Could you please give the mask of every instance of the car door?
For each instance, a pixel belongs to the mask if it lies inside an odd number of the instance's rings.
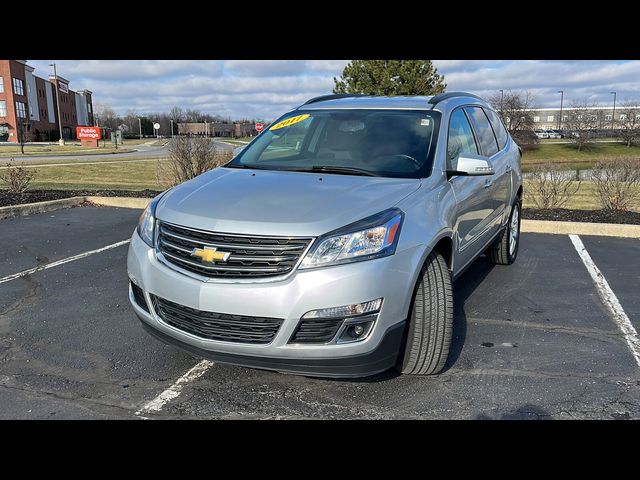
[[[486,208],[491,212],[487,219],[487,236],[491,237],[499,231],[504,212],[510,195],[511,183],[511,169],[505,149],[506,139],[500,144],[487,115],[492,110],[474,106],[465,108],[471,120],[473,128],[476,133],[482,154],[490,160],[494,170],[494,175],[485,177],[485,187],[487,195],[487,201]]]
[[[487,208],[488,200],[487,189],[484,188],[486,176],[452,176],[449,180],[456,199],[456,217],[455,230],[457,237],[457,252],[455,268],[462,268],[474,255],[474,248],[468,248],[481,239],[482,231],[486,229],[487,219],[492,212]],[[468,117],[463,108],[458,108],[451,114],[450,118],[447,145],[447,171],[456,171],[459,156],[463,154],[479,155],[480,151]]]

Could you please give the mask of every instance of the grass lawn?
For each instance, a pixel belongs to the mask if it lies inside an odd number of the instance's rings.
[[[617,157],[635,157],[640,158],[640,146],[636,146],[626,147],[626,145],[621,143],[597,143],[586,146],[580,152],[571,144],[560,144],[556,143],[542,142],[537,150],[524,152],[522,160],[522,166],[524,171],[530,170],[536,165],[545,163],[551,161],[561,164],[569,170],[578,169],[586,169],[592,167],[595,162],[602,159],[611,159]]]
[[[161,190],[156,181],[157,160],[149,161],[129,161],[121,163],[80,165],[71,163],[69,165],[38,168],[35,180],[30,184],[30,189],[112,189],[135,190],[152,189]]]

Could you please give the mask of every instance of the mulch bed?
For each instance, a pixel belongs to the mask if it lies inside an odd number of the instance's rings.
[[[640,212],[618,212],[602,210],[540,209],[524,208],[523,213],[523,219],[604,223],[632,224],[640,225]],[[21,195],[10,194],[5,190],[0,190],[0,206],[14,205],[37,202],[67,198],[77,196],[137,197],[152,198],[161,192],[147,189],[138,191],[118,190],[40,190],[28,191]]]
[[[524,208],[523,213],[523,219],[578,222],[601,223],[628,224],[640,225],[640,213],[636,212],[624,212],[601,210],[582,210],[560,209],[536,209]]]
[[[118,190],[41,190],[27,191],[21,195],[17,194],[11,194],[4,190],[0,190],[0,207],[3,206],[15,205],[53,200],[68,198],[76,196],[95,196],[118,197],[139,197],[152,198],[161,192],[147,189],[138,191]]]

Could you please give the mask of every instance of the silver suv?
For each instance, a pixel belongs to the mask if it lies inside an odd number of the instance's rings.
[[[145,211],[132,237],[128,253],[129,295],[134,311],[151,335],[212,361],[307,375],[345,377],[367,376],[395,367],[404,374],[436,374],[444,368],[451,343],[454,300],[452,282],[483,252],[493,264],[513,264],[518,252],[522,190],[521,153],[493,109],[483,100],[471,94],[451,92],[430,97],[387,97],[332,95],[312,99],[275,121],[228,163],[156,196]]]

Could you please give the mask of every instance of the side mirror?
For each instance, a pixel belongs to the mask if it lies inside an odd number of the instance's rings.
[[[233,156],[234,158],[246,147],[242,146],[238,146],[240,147],[236,147],[233,151]]]
[[[457,168],[456,170],[451,170],[447,171],[448,176],[483,176],[492,175],[495,173],[490,160],[479,156],[468,154],[463,154],[458,157]]]

